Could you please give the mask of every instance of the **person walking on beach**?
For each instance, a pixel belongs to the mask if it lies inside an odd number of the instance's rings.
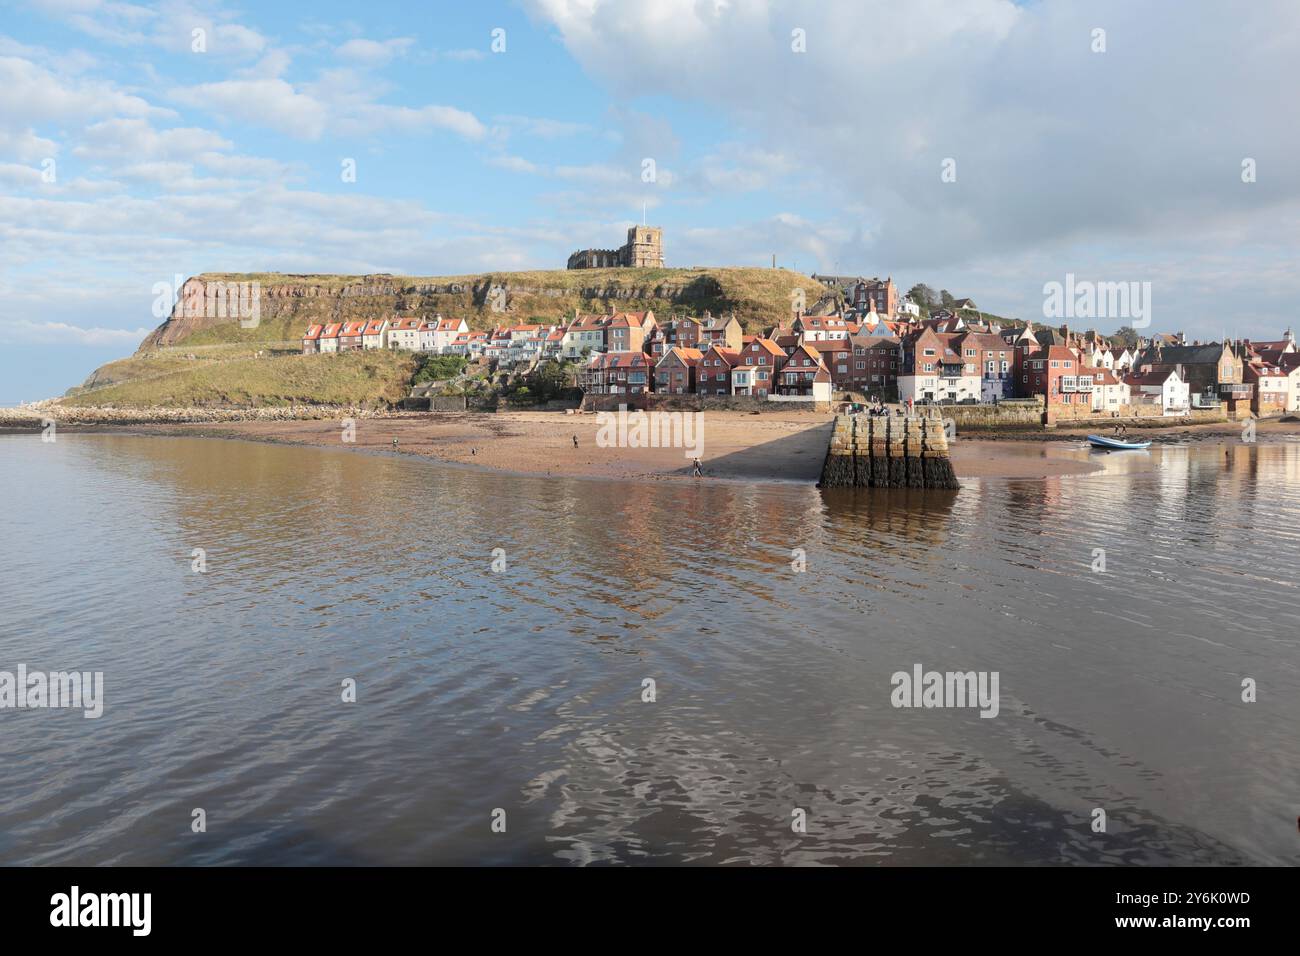
[[[578,438],[575,433],[572,437],[573,445],[574,448],[577,449],[579,445]]]
[[[693,459],[693,468],[692,477],[697,478],[702,477],[702,469],[700,461],[698,457]]]

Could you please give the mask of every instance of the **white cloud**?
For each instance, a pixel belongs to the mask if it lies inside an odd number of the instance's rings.
[[[108,82],[59,77],[31,61],[17,57],[0,56],[0,124],[11,129],[46,123],[77,121],[102,116],[131,116],[135,117],[171,115],[170,111],[154,107],[140,97],[123,92]]]
[[[232,148],[232,143],[215,132],[196,127],[179,127],[158,131],[147,120],[119,118],[98,122],[87,127],[80,143],[73,151],[73,155],[97,159],[129,157],[134,158],[188,159],[215,150],[226,150]]]
[[[1286,122],[1300,77],[1294,37],[1300,32],[1300,7],[1288,0],[1260,0],[1245,7],[1204,0],[1140,5],[1120,0],[1018,4],[1005,0],[850,0],[707,3],[685,0],[632,4],[531,0],[533,14],[552,25],[581,66],[627,103],[649,91],[717,114],[752,143],[756,156],[787,157],[796,164],[739,162],[727,155],[705,161],[696,172],[702,183],[765,190],[816,183],[851,227],[843,245],[825,250],[828,259],[942,282],[946,270],[972,275],[994,263],[1018,270],[1024,291],[1087,261],[1109,270],[1146,258],[1189,263],[1168,279],[1170,305],[1196,278],[1192,264],[1215,254],[1220,230],[1266,238],[1294,251],[1297,227],[1287,211],[1300,196],[1300,179],[1290,174],[1300,150],[1300,124]],[[1242,184],[1239,165],[1245,156],[1259,160],[1259,182]],[[1247,289],[1257,258],[1242,255],[1238,274]],[[1107,53],[1092,53],[1092,29],[1107,29]],[[956,159],[957,182],[941,181],[941,162]],[[806,54],[790,48],[794,28],[805,31]],[[1242,310],[1241,300],[1219,303],[1221,309]]]
[[[31,128],[19,129],[6,129],[0,125],[0,157],[9,157],[24,162],[38,162],[44,158],[57,156],[59,148],[54,141],[38,136]]]
[[[173,89],[169,95],[177,102],[203,110],[228,120],[277,129],[294,137],[311,140],[319,138],[330,119],[327,106],[312,97],[297,92],[291,84],[280,78],[234,79]]]
[[[372,66],[381,65],[396,57],[403,55],[414,43],[413,38],[406,37],[379,41],[362,38],[355,38],[347,41],[338,47],[337,53],[341,58],[364,65]]]
[[[593,134],[592,127],[586,123],[557,120],[548,118],[513,115],[503,115],[495,118],[494,122],[510,133],[536,137],[548,140]]]
[[[220,59],[242,59],[261,54],[268,46],[268,40],[260,32],[235,22],[235,14],[215,2],[193,2],[189,0],[174,0],[150,6],[114,0],[33,0],[32,5],[50,16],[95,39],[118,46],[152,45],[174,53],[191,53],[195,29],[204,30],[205,55]]]
[[[485,137],[486,127],[471,113],[449,106],[433,104],[417,107],[391,105],[374,102],[372,96],[376,91],[373,83],[346,71],[331,71],[319,82],[300,90],[281,78],[234,79],[173,89],[169,95],[177,102],[207,111],[228,121],[277,130],[299,139],[318,140],[328,129],[347,135],[365,135],[391,130],[414,132],[444,130],[474,141]]]
[[[84,327],[62,322],[39,322],[23,319],[11,319],[0,323],[0,342],[7,344],[27,344],[89,346],[120,346],[124,348],[134,348],[151,330],[143,327],[135,329],[120,329],[96,327]]]

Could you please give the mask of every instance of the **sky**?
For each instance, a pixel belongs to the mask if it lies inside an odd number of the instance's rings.
[[[1060,0],[645,0],[523,0],[513,3],[230,3],[223,0],[0,0],[0,405],[57,395],[104,362],[130,353],[154,325],[155,284],[206,271],[443,274],[561,267],[576,248],[620,246],[631,223],[662,225],[668,266],[762,266],[891,277],[905,290],[921,281],[999,314],[1044,320],[1045,284],[1067,279],[1150,284],[1150,328],[1201,337],[1279,338],[1300,292],[1300,4],[1292,0]],[[1104,316],[1089,324],[1106,331],[1132,322]]]

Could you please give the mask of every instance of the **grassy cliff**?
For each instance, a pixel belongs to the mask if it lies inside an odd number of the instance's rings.
[[[344,321],[396,316],[415,317],[436,313],[465,319],[473,329],[533,320],[555,322],[578,311],[605,311],[610,305],[620,310],[653,310],[661,318],[675,311],[698,315],[707,310],[717,313],[734,310],[748,329],[770,324],[790,314],[793,291],[801,288],[810,304],[824,289],[811,278],[782,269],[724,268],[716,269],[617,269],[537,271],[442,277],[284,275],[280,274],[204,274],[189,281],[209,287],[217,283],[259,283],[260,322],[256,328],[244,328],[233,318],[173,315],[143,343],[142,348],[184,343],[188,345],[277,343],[297,341],[306,327],[313,322]]]
[[[385,404],[405,396],[413,368],[412,357],[368,352],[357,355],[297,356],[302,333],[311,323],[391,317],[419,317],[435,313],[463,318],[475,329],[526,322],[558,323],[577,311],[653,310],[661,320],[674,313],[734,312],[748,330],[789,318],[794,290],[803,289],[807,303],[815,302],[824,289],[809,277],[781,269],[738,268],[617,269],[510,272],[445,277],[361,276],[210,273],[189,279],[181,295],[190,308],[179,308],[144,340],[134,356],[100,367],[62,401],[74,405],[163,406],[260,406],[302,404]],[[209,315],[204,296],[220,284],[257,283],[259,288],[257,327],[245,328],[237,316]]]

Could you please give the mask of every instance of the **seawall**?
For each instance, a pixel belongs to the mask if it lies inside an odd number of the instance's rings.
[[[821,486],[826,487],[872,487],[957,489],[959,485],[949,459],[947,439],[942,421],[938,417],[845,415],[837,415],[822,473]]]

